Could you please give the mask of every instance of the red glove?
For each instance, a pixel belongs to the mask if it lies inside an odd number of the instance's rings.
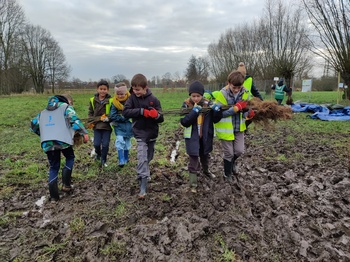
[[[245,107],[246,109],[247,103],[246,101],[240,101],[236,103],[233,107],[233,109],[236,113],[244,109]]]
[[[83,138],[83,142],[86,143],[89,141],[89,137],[88,134],[84,134]]]
[[[149,117],[153,118],[157,118],[158,116],[158,111],[156,109],[152,108],[153,109],[149,110]]]
[[[255,115],[255,111],[253,110],[249,110],[246,118],[248,120],[252,119]]]
[[[150,117],[150,110],[146,109],[144,109],[143,112],[143,116],[147,118]]]

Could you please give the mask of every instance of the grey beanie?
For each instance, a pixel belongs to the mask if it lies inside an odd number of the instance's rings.
[[[191,95],[191,93],[197,93],[203,96],[204,94],[204,88],[203,84],[199,81],[195,80],[197,81],[192,82],[189,87],[189,95]]]

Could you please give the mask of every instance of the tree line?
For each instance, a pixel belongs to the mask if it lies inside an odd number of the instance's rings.
[[[66,80],[71,70],[67,63],[63,52],[58,43],[52,36],[49,31],[39,26],[35,26],[27,22],[22,7],[14,0],[0,0],[0,94],[20,93],[34,87],[36,92],[43,93],[45,85],[49,85],[54,93],[55,86],[57,82]]]
[[[317,62],[314,58],[321,57],[327,67],[322,77],[326,80],[339,74],[341,81],[350,87],[350,0],[307,0],[295,1],[267,0],[262,17],[258,19],[231,28],[224,32],[217,41],[210,44],[208,48],[208,55],[204,58],[197,58],[193,56],[189,59],[186,76],[189,81],[197,79],[207,82],[209,72],[213,74],[215,81],[224,83],[228,74],[238,67],[239,62],[244,62],[248,70],[249,74],[260,80],[272,79],[277,76],[285,79],[287,84],[291,86],[293,79],[309,78],[310,72]],[[350,88],[347,88],[348,96],[350,98]]]

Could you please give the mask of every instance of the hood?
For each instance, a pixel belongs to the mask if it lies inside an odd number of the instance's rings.
[[[58,95],[54,96],[53,96],[48,99],[48,103],[46,109],[50,111],[52,111],[56,109],[61,105],[64,103],[68,104],[69,103],[67,99],[67,98],[63,97],[65,96]]]
[[[278,82],[278,86],[283,86],[284,82],[283,79]]]

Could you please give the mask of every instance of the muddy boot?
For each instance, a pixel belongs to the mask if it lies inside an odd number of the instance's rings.
[[[232,160],[232,171],[233,175],[237,176],[238,174],[237,168],[236,165],[236,161],[238,157],[236,156],[234,156]]]
[[[214,179],[215,178],[217,177],[209,170],[208,166],[203,166],[203,174],[210,178]]]
[[[196,193],[197,191],[197,174],[195,173],[189,173],[189,183],[191,192]]]
[[[50,196],[49,201],[58,201],[59,199],[58,184],[56,179],[55,181],[54,181],[50,183],[49,184],[49,190]]]
[[[232,178],[232,162],[224,159],[224,180],[229,183],[232,183],[233,179]]]
[[[148,182],[148,178],[146,176],[145,178],[141,178],[140,183],[140,192],[138,196],[139,199],[144,199],[146,195],[147,186]]]
[[[62,191],[68,193],[70,193],[73,189],[72,185],[71,184],[71,178],[72,170],[71,170],[66,167],[65,166],[62,170]]]
[[[129,150],[124,150],[124,158],[125,164],[129,162]]]
[[[124,150],[118,150],[119,165],[119,167],[123,167],[125,165]]]

